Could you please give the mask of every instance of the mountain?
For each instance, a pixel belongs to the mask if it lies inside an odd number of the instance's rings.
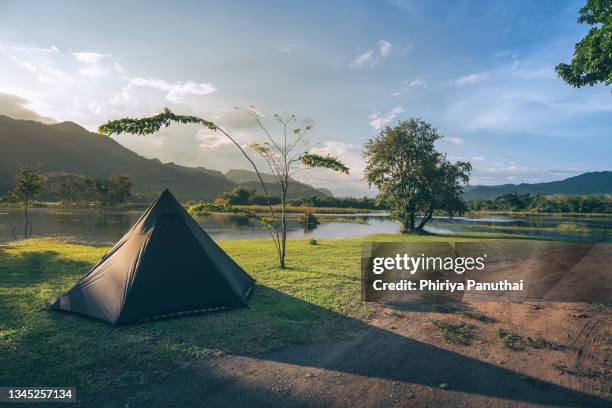
[[[526,183],[518,184],[508,184],[492,186],[469,186],[464,189],[464,199],[467,201],[477,199],[493,199],[502,195],[515,192],[520,194],[533,193],[537,193],[546,195],[557,194],[579,195],[590,194],[612,194],[612,171],[603,171],[601,172],[589,172],[558,181],[530,184]]]
[[[72,122],[45,124],[29,120],[18,120],[0,114],[0,197],[12,188],[14,177],[24,164],[36,166],[44,173],[50,173],[53,178],[68,174],[78,174],[93,178],[105,178],[114,173],[126,174],[133,180],[135,193],[147,197],[168,188],[181,200],[212,200],[222,193],[238,186],[242,182],[234,182],[221,172],[200,167],[186,167],[171,163],[162,163],[156,159],[147,159],[124,147],[111,138],[97,135]],[[295,187],[291,197],[299,197],[302,192],[308,196],[324,194],[310,186],[295,182]],[[251,185],[251,181],[245,181],[246,188]]]
[[[329,190],[322,188],[318,189],[307,184],[290,179],[288,193],[288,198],[297,198],[319,196],[334,196]],[[225,174],[226,178],[244,187],[256,189],[260,194],[262,189],[256,173],[252,171],[237,169],[230,169]],[[262,173],[261,175],[264,182],[269,193],[273,195],[280,195],[280,190],[273,175]]]
[[[16,120],[0,114],[0,195],[5,194],[12,186],[14,177],[19,171],[21,164],[40,165],[40,171],[47,173],[66,173],[79,174],[94,178],[107,177],[114,173],[128,174],[134,183],[134,189],[136,193],[148,196],[170,187],[176,196],[182,199],[214,199],[219,193],[234,188],[235,184],[224,177],[222,173],[202,168],[190,168],[171,164],[163,164],[158,160],[144,158],[124,147],[111,138],[97,135],[72,122],[65,122],[49,125],[33,121]]]

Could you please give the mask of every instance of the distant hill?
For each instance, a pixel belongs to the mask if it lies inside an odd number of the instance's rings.
[[[533,193],[537,193],[546,195],[557,194],[582,195],[587,194],[612,194],[612,171],[603,171],[601,172],[590,172],[558,181],[530,184],[526,183],[518,184],[508,184],[492,186],[469,186],[464,189],[464,199],[467,201],[475,199],[492,199],[505,194],[516,192],[520,194]]]
[[[304,183],[291,179],[289,185],[288,194],[289,198],[297,198],[319,196],[334,196],[329,190],[323,188],[319,189]],[[226,172],[225,175],[228,179],[242,186],[254,189],[261,193],[262,188],[256,173],[252,171],[237,169],[231,169]],[[275,195],[280,195],[280,190],[276,183],[274,175],[262,173],[262,178],[270,194]]]
[[[97,135],[72,122],[45,124],[28,120],[17,120],[0,114],[0,197],[12,188],[15,175],[23,164],[40,165],[40,170],[46,173],[53,173],[54,177],[64,174],[78,174],[93,178],[103,178],[115,173],[127,174],[133,180],[135,193],[147,197],[168,188],[181,200],[212,200],[225,191],[229,191],[240,184],[229,179],[221,172],[200,167],[192,168],[169,163],[165,164],[156,159],[147,159],[124,147],[111,138]],[[301,198],[300,193],[305,192],[306,196],[324,194],[312,187],[296,182],[292,196]]]

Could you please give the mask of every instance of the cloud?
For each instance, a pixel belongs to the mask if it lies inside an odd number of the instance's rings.
[[[102,68],[97,65],[92,65],[88,67],[80,70],[79,69],[79,73],[82,75],[90,77],[97,78],[106,76],[110,74],[110,71],[107,70]]]
[[[455,81],[455,84],[458,86],[468,85],[473,84],[484,81],[484,80],[488,79],[489,75],[485,73],[482,73],[478,74],[470,74],[466,76],[460,78]]]
[[[470,183],[471,185],[482,184],[497,184],[522,182],[531,183],[538,183],[558,180],[577,175],[585,170],[581,170],[568,168],[564,169],[533,166],[513,161],[501,160],[485,165],[483,156],[476,156],[471,159],[474,166]]]
[[[15,95],[0,93],[0,113],[15,119],[32,120],[48,124],[57,122],[54,119],[40,115],[29,108],[29,101],[26,99]]]
[[[232,143],[228,138],[223,135],[207,129],[199,129],[196,135],[196,139],[199,147],[206,149],[212,149],[221,147]]]
[[[189,94],[198,95],[206,95],[218,91],[211,83],[198,83],[191,81],[179,81],[175,83],[170,83],[160,79],[135,77],[130,79],[127,85],[123,87],[122,91],[113,98],[113,102],[130,102],[130,98],[129,91],[135,87],[147,87],[167,92],[166,99],[172,102],[181,102],[185,96]]]
[[[464,140],[462,138],[458,137],[444,137],[443,141],[444,140],[457,145],[461,145],[464,144]]]
[[[52,46],[48,48],[38,47],[15,46],[13,46],[9,47],[13,50],[28,54],[37,53],[55,53],[59,52],[59,50],[56,46],[52,45]]]
[[[365,67],[370,68],[374,67],[379,60],[379,59],[388,57],[391,53],[392,45],[391,43],[383,39],[382,39],[377,42],[377,50],[369,49],[362,53],[357,56],[351,63],[351,67],[361,68]]]
[[[511,57],[512,59],[516,59],[519,55],[518,53],[513,52],[509,50],[502,50],[504,51],[500,51],[494,54],[494,58],[498,58]]]
[[[14,55],[10,54],[7,54],[10,59],[17,64],[26,69],[32,72],[36,72],[37,68],[32,64],[26,61],[23,61]]]
[[[425,80],[421,79],[418,79],[411,81],[409,84],[410,87],[420,87],[427,88],[428,86],[427,82]]]
[[[378,59],[373,50],[369,50],[361,54],[355,59],[351,65],[355,67],[372,67],[377,63]]]
[[[427,88],[428,84],[426,80],[424,79],[415,79],[411,81],[405,80],[402,81],[403,85],[406,85],[402,88],[394,91],[389,95],[392,96],[398,96],[404,93],[409,89],[407,88],[414,88],[418,87]]]
[[[284,47],[286,48],[282,48],[281,47],[280,52],[287,54],[291,54],[293,51],[293,49],[288,47]]]
[[[394,120],[397,116],[405,111],[404,107],[398,106],[383,114],[376,112],[369,116],[369,124],[377,130],[379,130],[386,126]]]
[[[311,152],[323,155],[331,155],[336,157],[346,165],[349,169],[349,174],[340,174],[329,171],[308,171],[298,172],[295,178],[303,182],[316,186],[329,188],[336,196],[374,195],[375,190],[370,190],[367,184],[363,180],[363,172],[365,167],[365,163],[362,156],[362,146],[355,144],[336,141],[327,141],[322,145],[311,149]]]
[[[77,61],[94,64],[105,58],[109,58],[112,56],[109,54],[104,54],[93,52],[75,52],[71,54],[73,55],[73,56]]]
[[[379,52],[380,56],[384,58],[388,56],[390,53],[392,48],[392,44],[387,41],[383,39],[381,39],[377,44],[379,48]]]

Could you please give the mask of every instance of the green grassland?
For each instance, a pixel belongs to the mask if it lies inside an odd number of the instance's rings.
[[[48,306],[58,295],[71,287],[109,248],[76,244],[56,239],[24,240],[0,246],[0,384],[18,386],[34,385],[45,386],[76,385],[79,391],[79,400],[84,404],[99,391],[136,385],[166,378],[185,361],[226,353],[254,354],[277,349],[291,343],[304,343],[346,334],[372,315],[372,309],[360,299],[360,240],[321,240],[314,246],[305,240],[289,241],[289,269],[277,269],[272,244],[268,241],[223,241],[220,245],[258,281],[248,307],[231,311],[163,320],[115,328],[104,322],[77,315],[49,310]],[[450,241],[448,237],[426,236],[379,235],[367,237],[366,241]],[[466,235],[459,240],[497,236],[492,234]]]

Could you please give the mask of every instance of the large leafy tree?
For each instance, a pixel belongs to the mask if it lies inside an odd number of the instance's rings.
[[[157,115],[143,118],[124,118],[107,122],[98,128],[98,132],[102,135],[125,133],[144,135],[155,133],[163,127],[167,127],[174,123],[201,125],[209,130],[221,133],[240,151],[256,173],[265,196],[268,209],[267,217],[260,217],[269,232],[275,247],[280,267],[285,268],[287,232],[286,208],[287,204],[287,193],[291,176],[297,172],[306,169],[319,168],[328,169],[342,173],[348,173],[349,169],[336,158],[328,155],[323,156],[309,150],[309,144],[306,136],[313,126],[309,125],[302,128],[292,126],[296,121],[295,115],[273,115],[281,127],[280,137],[274,138],[269,130],[263,124],[262,119],[254,107],[250,106],[242,111],[250,115],[263,132],[267,140],[262,143],[251,143],[248,147],[244,147],[240,142],[226,131],[211,121],[194,116],[177,115],[167,108]],[[248,153],[247,148],[263,159],[280,188],[281,194],[281,202],[280,217],[276,214],[272,206],[272,198],[262,177],[260,170],[255,161]],[[255,214],[230,208],[224,204],[222,210],[227,211],[244,212],[254,216]],[[215,210],[215,204],[198,206],[203,210]]]
[[[592,86],[597,83],[612,84],[612,0],[587,0],[586,4],[579,11],[578,23],[592,26],[587,34],[575,47],[574,55],[570,64],[562,63],[557,65],[555,69],[558,75],[569,84],[575,87],[579,87],[588,85]]]
[[[392,217],[399,222],[403,232],[417,232],[422,230],[435,212],[443,212],[450,215],[462,212],[465,207],[461,195],[462,185],[468,182],[472,164],[461,161],[452,164],[447,158],[445,154],[437,151],[434,143],[442,137],[432,125],[418,118],[412,118],[401,122],[396,127],[385,127],[376,138],[368,140],[364,148],[364,158],[366,159],[365,178],[370,185],[375,185],[378,189],[377,201],[389,209]]]
[[[25,220],[24,227],[24,238],[30,238],[32,235],[32,226],[29,214],[29,209],[33,201],[39,196],[46,181],[46,177],[28,166],[23,166],[21,169],[21,174],[15,176],[15,182],[14,187],[9,193],[9,198],[13,201],[20,203],[24,209],[24,216]]]

